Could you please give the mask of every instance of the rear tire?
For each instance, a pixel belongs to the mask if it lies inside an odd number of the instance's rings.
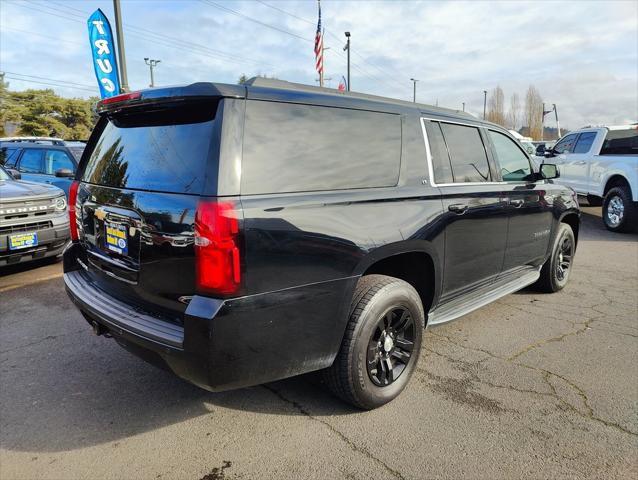
[[[565,223],[561,223],[556,234],[552,248],[551,255],[542,267],[539,279],[538,279],[534,286],[541,291],[548,293],[553,293],[562,289],[567,283],[571,272],[576,243],[574,234],[571,226]]]
[[[363,409],[374,409],[391,401],[403,391],[416,367],[420,350],[425,315],[419,295],[411,285],[400,279],[382,275],[369,275],[361,278],[356,287],[351,306],[349,319],[339,352],[332,366],[323,371],[324,381],[333,393],[344,401]]]
[[[630,191],[627,186],[621,186],[610,189],[605,196],[603,204],[602,214],[602,218],[606,228],[611,231],[616,232],[629,232],[636,228],[638,221],[638,212],[635,204],[632,200]]]

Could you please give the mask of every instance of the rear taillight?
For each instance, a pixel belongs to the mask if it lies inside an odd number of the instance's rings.
[[[72,241],[77,241],[79,238],[76,217],[76,206],[77,196],[79,185],[79,181],[73,181],[71,185],[69,190],[68,207],[70,226],[70,233]]]
[[[196,274],[197,290],[203,293],[226,295],[238,293],[241,281],[240,255],[238,238],[239,229],[235,206],[232,202],[216,201],[205,201],[198,204],[195,220],[195,240]]]

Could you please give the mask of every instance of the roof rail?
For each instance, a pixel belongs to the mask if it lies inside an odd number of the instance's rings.
[[[349,91],[341,91],[336,89],[296,83],[283,80],[260,77],[252,77],[243,84],[249,87],[270,88],[309,92],[321,94],[340,96],[346,96],[359,99],[410,107],[429,112],[435,112],[443,114],[452,114],[469,118],[476,119],[476,117],[466,112],[440,107],[387,97],[373,95]]]

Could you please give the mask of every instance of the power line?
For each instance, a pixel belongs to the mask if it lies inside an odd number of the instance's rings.
[[[4,73],[11,75],[15,75],[22,76],[30,78],[46,80],[50,81],[52,80],[57,81],[75,86],[90,88],[94,88],[92,85],[84,84],[79,83],[70,81],[62,80],[56,80],[45,77],[33,75],[23,74],[14,72],[4,71]]]
[[[266,66],[276,67],[277,66],[259,60],[247,58],[232,54],[227,53],[198,44],[156,33],[149,30],[127,24],[124,24],[127,33],[146,42],[160,43],[161,45],[176,49],[183,51],[189,51],[197,55],[238,63],[249,63]],[[51,7],[26,0],[34,6],[17,3],[17,6],[79,23],[84,23],[89,14],[85,12],[81,15],[66,11],[62,12],[69,16],[61,15],[62,11]],[[65,7],[82,13],[82,10],[72,7],[63,6]],[[149,39],[149,34],[155,37]],[[48,10],[41,10],[45,8]],[[40,8],[34,8],[36,6]],[[178,43],[182,45],[176,45]]]
[[[308,19],[299,16],[289,12],[283,9],[267,3],[262,0],[255,0],[259,3],[267,7],[294,18],[304,22],[312,25],[316,25],[316,23]],[[392,74],[386,70],[378,66],[372,62],[361,55],[356,49],[350,50],[361,59],[365,63],[375,68],[384,75]],[[343,42],[342,38],[334,34],[328,29],[324,29],[325,33],[326,33],[339,42]],[[373,78],[378,79],[375,75],[367,74]],[[345,58],[338,53],[337,53],[340,57]],[[392,85],[393,89],[397,85]],[[384,82],[386,80],[380,79]]]
[[[30,80],[6,75],[5,78],[8,79],[20,81],[30,83],[40,84],[58,87],[59,88],[65,88],[79,90],[89,91],[95,93],[97,90],[97,88],[94,89],[74,86],[67,86],[63,84],[59,84],[51,82],[40,80]]]
[[[315,41],[308,38],[278,27],[274,26],[253,18],[247,15],[241,13],[229,8],[218,4],[210,0],[200,0],[200,1],[209,5],[250,21],[263,26],[289,35],[308,42],[312,43]]]
[[[10,27],[6,27],[2,26],[2,31],[11,31],[21,33],[25,33],[30,35],[34,35],[49,39],[55,40],[59,42],[63,42],[76,45],[80,45],[85,46],[85,44],[81,42],[70,40],[63,39],[58,37],[42,34],[38,32],[31,31],[18,29]]]

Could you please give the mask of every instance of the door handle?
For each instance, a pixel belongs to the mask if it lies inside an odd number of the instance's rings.
[[[515,200],[510,200],[510,205],[514,206],[514,208],[520,208],[523,206],[524,202],[524,200],[520,199],[513,199]]]
[[[457,214],[461,215],[465,213],[468,209],[468,205],[464,204],[452,204],[448,206],[448,210]]]
[[[586,161],[577,161],[579,162],[575,162],[574,165],[585,165],[586,163]]]

